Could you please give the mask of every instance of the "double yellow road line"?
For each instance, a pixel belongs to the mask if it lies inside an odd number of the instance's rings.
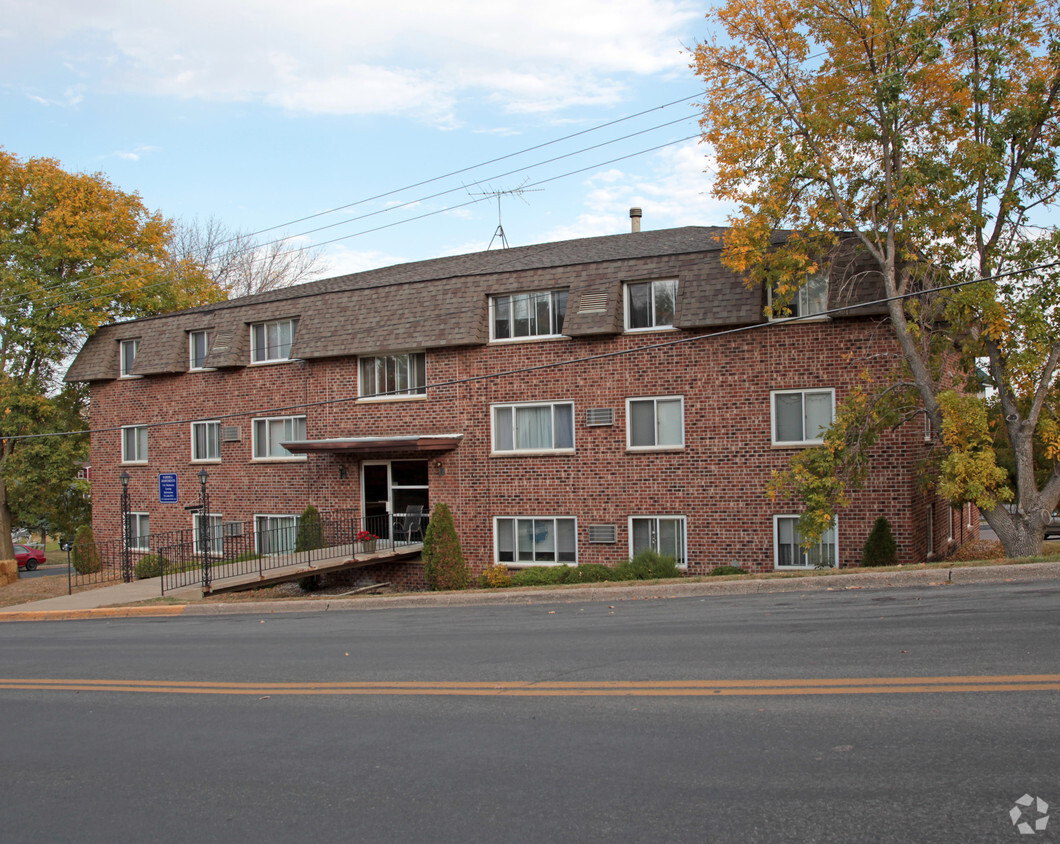
[[[1037,675],[971,676],[750,680],[628,681],[541,682],[523,681],[489,682],[405,681],[267,683],[243,683],[169,680],[41,679],[0,678],[0,690],[222,695],[269,697],[328,695],[361,696],[375,695],[515,697],[689,697],[903,694],[981,692],[1060,691],[1060,674]]]

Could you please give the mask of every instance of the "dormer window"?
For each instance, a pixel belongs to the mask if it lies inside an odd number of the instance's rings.
[[[208,332],[204,330],[189,332],[189,365],[191,370],[200,370],[206,368],[206,359],[208,354],[209,344]]]
[[[664,328],[673,328],[676,305],[677,279],[630,283],[626,283],[626,315],[625,326],[626,330],[650,330]]]
[[[495,296],[491,298],[491,340],[498,341],[561,336],[569,294],[564,290],[538,292]]]
[[[263,363],[289,360],[291,349],[299,321],[295,318],[251,324],[250,328],[251,332],[251,363]]]
[[[120,377],[125,378],[135,377],[132,373],[133,368],[138,349],[139,339],[124,340],[119,342],[119,367]]]
[[[773,303],[777,297],[774,288],[769,289],[769,305],[774,319],[780,319],[796,317],[805,317],[823,313],[828,310],[828,272],[824,271],[809,276],[801,288],[792,296],[790,301],[783,305]]]

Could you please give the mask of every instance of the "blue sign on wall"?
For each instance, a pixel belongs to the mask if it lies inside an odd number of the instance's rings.
[[[174,503],[178,501],[177,473],[162,473],[158,475],[159,485],[159,499],[161,503]]]

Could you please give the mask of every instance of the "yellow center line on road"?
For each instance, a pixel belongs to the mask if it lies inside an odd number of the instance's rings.
[[[1060,691],[1060,674],[988,676],[969,675],[926,677],[799,679],[628,681],[567,681],[557,682],[509,681],[487,682],[413,681],[368,681],[277,683],[246,683],[166,680],[158,681],[137,680],[0,678],[0,690],[152,693],[159,694],[197,694],[246,696],[383,695],[430,696],[616,696],[648,697],[669,696],[762,696],[985,692],[1013,691]]]

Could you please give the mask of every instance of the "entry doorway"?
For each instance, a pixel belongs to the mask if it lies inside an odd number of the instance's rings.
[[[403,517],[409,507],[419,505],[425,515],[429,512],[428,460],[391,460],[387,461],[366,461],[362,463],[362,498],[365,521],[365,528],[381,538],[391,539],[391,529],[395,518]]]

